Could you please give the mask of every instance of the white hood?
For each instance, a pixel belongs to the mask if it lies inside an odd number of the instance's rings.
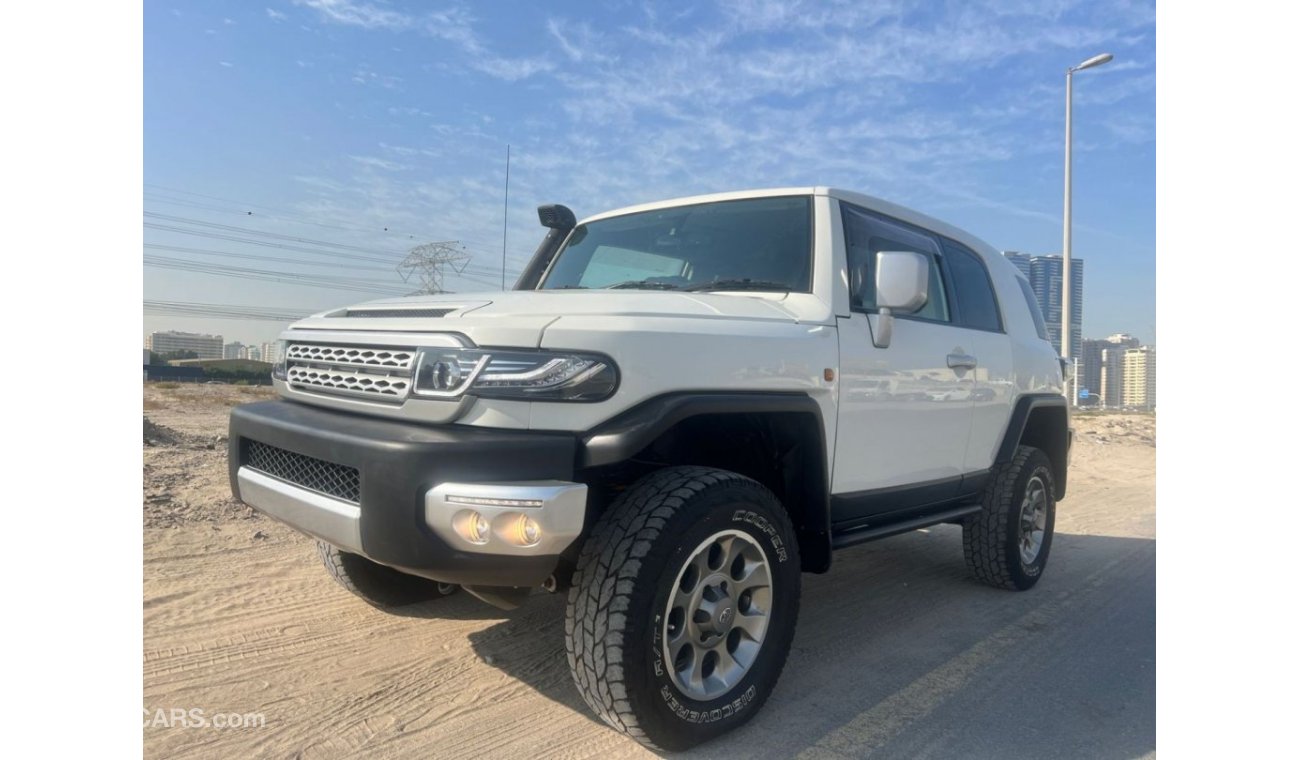
[[[406,297],[380,300],[324,312],[294,324],[292,329],[392,332],[455,332],[465,334],[478,345],[539,345],[544,328],[561,317],[660,317],[826,324],[832,317],[829,307],[812,294],[756,293],[689,293],[665,291],[605,290],[538,290]]]

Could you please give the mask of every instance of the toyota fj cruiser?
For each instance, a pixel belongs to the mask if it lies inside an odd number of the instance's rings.
[[[714,737],[752,718],[774,689],[795,632],[802,572],[826,573],[834,550],[941,523],[961,525],[966,565],[975,579],[1022,591],[1040,580],[1051,548],[1055,505],[1064,496],[1071,439],[1061,366],[1025,278],[991,247],[961,230],[901,207],[856,193],[816,187],[727,193],[659,202],[598,214],[579,223],[563,205],[538,209],[546,236],[511,292],[397,298],[324,312],[287,329],[273,379],[281,400],[239,406],[231,413],[229,461],[233,492],[249,505],[317,539],[325,566],[342,585],[376,606],[403,604],[464,589],[491,603],[511,608],[536,588],[567,592],[567,653],[576,686],[592,709],[614,728],[652,747],[675,751]]]

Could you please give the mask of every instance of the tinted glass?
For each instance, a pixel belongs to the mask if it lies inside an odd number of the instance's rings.
[[[963,325],[977,329],[1001,331],[1001,322],[995,295],[985,267],[976,254],[963,246],[945,240],[943,244],[955,298],[958,304]]]
[[[612,217],[575,228],[540,288],[549,289],[565,288],[708,289],[716,282],[720,289],[785,290],[810,293],[812,248],[811,200],[809,196],[750,199],[684,206]]]
[[[1036,298],[1027,280],[1017,276],[1017,281],[1020,286],[1033,321],[1039,338],[1043,340],[1049,340],[1047,328]]]
[[[853,308],[868,311],[876,310],[875,287],[875,254],[881,251],[914,251],[926,256],[930,267],[929,296],[927,302],[919,311],[907,316],[938,321],[949,321],[950,317],[944,283],[935,258],[939,248],[932,237],[911,228],[847,204],[841,203]]]

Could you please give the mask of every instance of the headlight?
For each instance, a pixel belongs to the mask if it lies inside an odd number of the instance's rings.
[[[447,398],[466,394],[483,397],[522,400],[563,401],[599,401],[609,397],[617,387],[618,375],[613,362],[606,357],[579,353],[480,349],[424,349],[418,359],[413,394],[424,397]]]

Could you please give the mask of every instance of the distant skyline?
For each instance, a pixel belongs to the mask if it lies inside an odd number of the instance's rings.
[[[727,189],[824,183],[878,195],[952,222],[1001,249],[1046,255],[1061,252],[1064,69],[1099,52],[1115,53],[1115,62],[1075,77],[1074,254],[1088,261],[1084,337],[1129,331],[1155,343],[1155,9],[1152,3],[980,2],[913,8],[898,3],[722,2],[684,8],[646,2],[532,4],[404,3],[299,0],[255,5],[149,2],[145,7],[145,299],[229,305],[305,313],[401,291],[393,263],[414,244],[459,239],[473,258],[467,273],[448,282],[458,292],[499,289],[505,152],[511,144],[508,285],[542,236],[534,214],[538,203],[563,202],[581,216],[626,204]],[[145,314],[145,332],[170,329],[212,333],[249,344],[273,340],[283,323]],[[344,277],[368,292],[302,286],[303,277],[337,286]]]

